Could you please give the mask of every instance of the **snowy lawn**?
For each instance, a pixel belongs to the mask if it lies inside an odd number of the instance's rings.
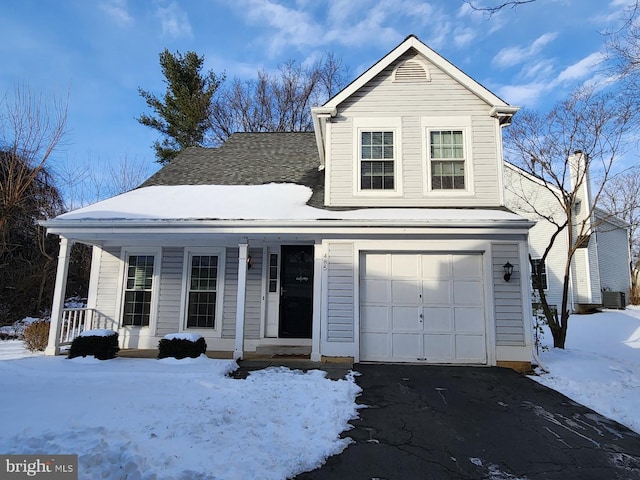
[[[357,416],[356,396],[361,392],[352,375],[343,380],[331,381],[319,369],[305,373],[284,368],[262,370],[253,373],[245,380],[235,380],[225,375],[238,367],[234,361],[209,359],[203,356],[197,359],[117,359],[101,361],[89,357],[72,359],[28,355],[17,341],[1,341],[0,346],[0,403],[3,407],[0,450],[4,454],[54,453],[79,454],[81,479],[205,479],[283,479],[320,466],[328,456],[340,453],[351,441],[339,437],[349,426],[348,421]]]
[[[344,380],[329,381],[320,370],[304,373],[283,368],[258,371],[241,381],[228,378],[226,374],[236,368],[235,362],[205,359],[161,360],[117,358],[113,360],[73,359],[28,354],[19,341],[0,341],[0,401],[4,408],[0,439],[0,453],[77,453],[80,457],[80,478],[177,479],[215,478],[220,479],[283,479],[320,466],[328,456],[340,453],[350,442],[338,436],[349,427],[348,421],[357,416],[356,398],[360,391],[352,376]],[[624,311],[609,310],[591,315],[573,315],[570,319],[566,350],[551,349],[540,356],[552,373],[531,378],[625,425],[640,433],[640,309],[630,308]],[[546,343],[553,343],[548,331],[544,339]]]
[[[551,370],[550,374],[531,377],[536,381],[558,391],[580,403],[640,433],[640,309],[636,307],[628,307],[625,311],[610,310],[588,315],[572,315],[569,320],[565,350],[551,348],[547,351],[541,353],[541,361]],[[547,329],[543,341],[550,345],[554,344],[550,333]]]

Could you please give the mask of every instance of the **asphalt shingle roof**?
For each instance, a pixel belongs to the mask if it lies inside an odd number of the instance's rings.
[[[308,204],[319,207],[323,206],[324,186],[324,175],[318,168],[320,162],[314,132],[262,132],[260,133],[235,133],[220,147],[214,148],[191,147],[180,153],[177,157],[142,184],[141,187],[161,185],[258,185],[270,183],[294,183],[310,187],[314,192]]]

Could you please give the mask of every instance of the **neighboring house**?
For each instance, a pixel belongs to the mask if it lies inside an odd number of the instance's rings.
[[[531,360],[530,293],[527,238],[532,222],[504,208],[502,129],[517,111],[411,35],[322,107],[312,108],[315,133],[237,133],[218,149],[189,148],[136,190],[60,216],[44,223],[50,232],[61,236],[61,249],[53,308],[49,354],[57,353],[71,325],[115,328],[120,334],[121,348],[154,349],[165,334],[184,331],[202,334],[210,349],[238,358],[255,353],[304,351],[315,361],[347,358],[357,361],[498,365],[527,370]],[[64,287],[70,246],[74,241],[94,245],[88,309],[78,313],[63,310]],[[513,266],[513,274],[505,277],[506,264]]]
[[[570,278],[567,308],[572,312],[580,312],[603,306],[624,308],[631,286],[629,238],[629,224],[595,207],[589,216],[592,204],[589,175],[587,171],[586,180],[580,184],[573,216],[574,225],[586,220],[589,234],[576,251],[571,263]],[[561,192],[538,178],[505,161],[505,186],[506,206],[511,210],[536,222],[529,235],[529,248],[532,260],[538,265],[556,227],[542,216],[552,216],[560,225],[566,216],[555,196],[561,197]],[[542,283],[549,306],[559,309],[561,305],[564,273],[568,249],[568,232],[566,228],[557,238],[542,268]],[[580,171],[586,169],[581,152],[569,157],[570,166],[581,162]],[[572,178],[572,189],[577,182]]]

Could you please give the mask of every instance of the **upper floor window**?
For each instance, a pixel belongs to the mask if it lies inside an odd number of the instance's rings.
[[[360,146],[360,190],[395,190],[395,164],[394,131],[361,131]]]
[[[466,188],[465,181],[465,152],[463,130],[430,130],[429,135],[430,167],[431,175],[431,190],[463,190]]]
[[[531,259],[532,269],[532,288],[537,289],[540,281],[542,288],[546,290],[548,288],[546,267],[545,263],[539,259]]]

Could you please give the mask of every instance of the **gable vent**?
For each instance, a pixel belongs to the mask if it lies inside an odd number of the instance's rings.
[[[426,68],[422,63],[415,60],[407,60],[398,66],[395,72],[394,81],[402,82],[430,81],[429,74]]]

